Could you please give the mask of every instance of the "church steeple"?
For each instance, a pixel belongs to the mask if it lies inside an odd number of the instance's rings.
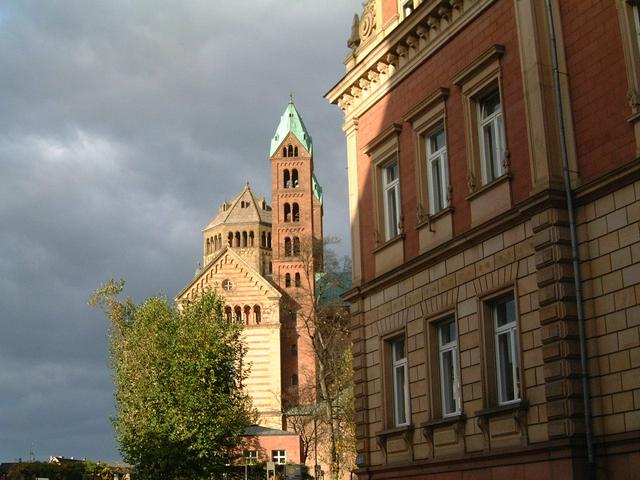
[[[270,153],[270,157],[272,157],[283,141],[290,131],[311,155],[312,153],[312,138],[309,134],[303,122],[301,117],[294,104],[292,96],[291,95],[288,105],[281,117],[279,124],[274,135],[271,140]]]

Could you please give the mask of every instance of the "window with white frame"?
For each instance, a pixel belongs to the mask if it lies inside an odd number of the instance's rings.
[[[504,171],[503,160],[505,149],[505,143],[502,110],[499,89],[496,89],[478,100],[478,113],[479,117],[478,121],[481,164],[483,183],[489,183],[503,175]]]
[[[384,215],[385,233],[385,242],[400,234],[400,199],[399,176],[399,168],[396,160],[382,168],[383,211]]]
[[[440,384],[442,412],[443,417],[454,415],[460,413],[461,409],[460,381],[459,377],[458,352],[456,324],[455,319],[451,318],[443,321],[437,325],[439,358]]]
[[[272,450],[272,461],[276,463],[277,464],[285,464],[286,462],[286,451],[284,450]]]
[[[428,188],[429,192],[429,209],[431,214],[435,214],[448,206],[448,194],[447,196],[448,184],[447,155],[446,140],[444,126],[441,125],[435,130],[426,136],[426,148]]]
[[[403,19],[410,15],[414,10],[413,0],[399,0],[399,5],[400,15],[401,19]]]
[[[635,33],[638,46],[638,50],[640,51],[640,2],[636,2],[633,6],[633,14],[635,29]]]
[[[408,373],[405,342],[404,337],[391,341],[392,378],[393,388],[393,420],[395,426],[401,426],[408,425],[409,409]]]
[[[245,464],[248,465],[253,465],[257,464],[258,460],[258,454],[257,450],[246,450],[242,453],[244,453]]]
[[[495,346],[498,404],[502,405],[517,401],[521,399],[520,384],[519,342],[514,297],[508,296],[491,302],[490,307],[493,324]]]

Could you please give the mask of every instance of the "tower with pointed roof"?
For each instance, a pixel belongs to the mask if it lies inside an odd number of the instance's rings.
[[[309,300],[315,289],[315,274],[322,263],[322,191],[314,175],[312,138],[291,98],[271,141],[270,155],[272,174],[272,249],[273,280],[285,295],[285,308],[281,317],[282,331],[282,352],[295,351],[296,355],[284,356],[282,368],[283,391],[293,403],[309,401],[310,392],[315,396],[315,363],[309,337],[303,319],[308,318]],[[298,395],[304,391],[304,399]]]
[[[282,406],[287,402],[302,403],[309,400],[309,394],[301,399],[299,391],[315,393],[315,363],[308,333],[301,320],[307,312],[304,299],[315,291],[315,275],[322,261],[322,190],[313,173],[313,141],[291,99],[281,118],[270,145],[270,157],[272,176],[272,199],[270,207],[265,198],[254,192],[248,181],[237,196],[230,201],[225,200],[203,230],[203,263],[194,277],[176,298],[178,303],[194,298],[207,288],[212,288],[224,298],[224,312],[229,320],[243,323],[245,327],[243,334],[247,347],[246,361],[252,366],[245,385],[260,416],[260,425],[271,428],[287,428]]]

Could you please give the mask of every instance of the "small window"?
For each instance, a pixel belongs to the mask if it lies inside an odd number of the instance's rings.
[[[285,169],[283,173],[283,186],[285,189],[291,187],[291,182],[290,173],[288,169]]]
[[[291,286],[291,277],[290,273],[286,273],[285,276],[285,286],[286,288],[290,288]]]
[[[242,310],[240,306],[235,306],[234,309],[234,319],[236,323],[242,323]]]
[[[385,242],[400,234],[400,208],[399,175],[398,162],[394,161],[384,167],[382,173],[383,201],[383,209],[385,229]]]
[[[289,237],[285,237],[284,244],[284,256],[289,257],[287,256],[291,256],[292,252],[292,245],[291,238]]]
[[[297,169],[293,169],[291,172],[291,181],[293,188],[298,188],[299,179],[298,177],[298,173]]]
[[[298,352],[298,348],[297,344],[292,344],[291,347],[291,355],[293,356],[297,356]]]
[[[434,131],[426,137],[427,165],[427,170],[429,197],[429,209],[431,214],[435,214],[448,206],[448,176],[446,140],[444,127],[440,126]]]
[[[243,456],[245,460],[245,464],[248,465],[254,465],[258,463],[258,454],[257,450],[246,450],[243,452]]]
[[[225,279],[222,283],[222,287],[226,292],[233,290],[234,286],[233,282],[229,279]]]
[[[302,286],[301,283],[301,276],[299,272],[296,272],[294,277],[295,279],[295,287],[299,288]]]
[[[299,222],[300,220],[300,211],[298,203],[293,203],[292,209],[293,215],[293,222]]]
[[[298,376],[297,374],[293,374],[291,378],[291,383],[293,386],[297,386],[298,384]]]
[[[290,222],[291,220],[291,206],[289,203],[285,203],[283,208],[284,210],[284,221],[286,222]]]
[[[403,19],[410,15],[414,10],[413,0],[400,0],[399,11],[400,9],[400,15],[401,19]]]
[[[457,414],[461,411],[461,402],[458,360],[458,353],[456,324],[455,319],[450,319],[439,323],[437,326],[438,346],[440,387],[441,394],[442,416],[444,417]]]
[[[293,255],[295,256],[299,256],[301,251],[300,244],[300,238],[298,237],[293,237]]]
[[[288,157],[292,157],[293,155],[293,149],[292,145],[288,145],[287,150],[287,155]]]
[[[227,322],[231,322],[232,320],[232,309],[230,306],[226,306],[225,309],[225,318]]]
[[[408,374],[407,362],[404,337],[390,342],[392,375],[393,397],[393,420],[395,426],[401,426],[408,425],[409,411]]]
[[[255,324],[259,325],[261,322],[261,307],[258,305],[254,305],[253,310],[254,314],[254,318]]]
[[[504,174],[504,168],[503,164],[505,149],[504,132],[503,125],[502,110],[499,89],[495,90],[478,100],[478,107],[479,120],[478,125],[479,131],[478,133],[480,145],[481,166],[483,178],[483,183],[489,183]]]
[[[285,464],[286,462],[286,451],[284,450],[272,450],[272,461],[276,463],[277,464]]]
[[[520,376],[519,343],[514,297],[509,296],[493,301],[490,305],[491,319],[493,324],[497,383],[498,404],[502,405],[520,400]]]

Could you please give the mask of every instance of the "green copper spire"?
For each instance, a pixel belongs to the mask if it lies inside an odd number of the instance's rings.
[[[312,154],[312,139],[307,131],[300,115],[294,105],[292,96],[290,96],[289,103],[281,118],[275,134],[271,141],[270,152],[270,156],[272,156],[289,132],[292,132],[295,136],[308,151]]]

